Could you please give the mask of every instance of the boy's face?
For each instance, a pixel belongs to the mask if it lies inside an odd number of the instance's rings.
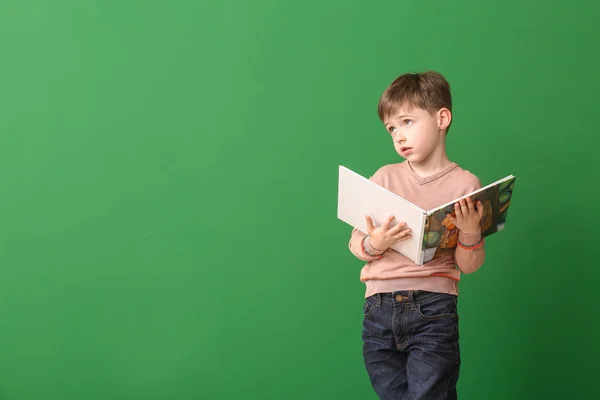
[[[384,122],[386,129],[390,134],[393,140],[395,148],[400,156],[416,164],[428,158],[443,142],[445,130],[449,124],[451,116],[449,110],[444,108],[432,115],[428,111],[415,107],[411,108],[399,108],[389,115]]]

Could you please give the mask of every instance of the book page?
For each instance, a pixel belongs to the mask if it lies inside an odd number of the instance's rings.
[[[459,229],[447,218],[447,214],[455,215],[454,204],[460,199],[470,196],[474,202],[481,201],[483,206],[483,214],[480,224],[483,238],[504,229],[516,179],[517,178],[511,175],[440,207],[428,212],[426,219],[423,238],[423,261],[427,262],[442,256],[449,252],[453,252],[457,244]]]

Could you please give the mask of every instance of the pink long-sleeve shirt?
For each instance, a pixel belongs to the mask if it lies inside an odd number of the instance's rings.
[[[366,284],[365,297],[378,293],[402,290],[421,290],[446,293],[458,295],[458,284],[461,272],[468,273],[474,272],[483,264],[485,257],[484,246],[473,249],[467,249],[457,246],[454,252],[421,265],[416,264],[406,257],[389,248],[382,256],[371,256],[363,251],[362,243],[366,233],[353,228],[349,245],[350,251],[359,259],[366,262],[360,273],[360,280]],[[444,169],[430,176],[422,177],[415,173],[407,160],[400,163],[386,165],[377,170],[370,179],[414,204],[426,210],[434,208],[481,188],[480,179],[470,172],[461,168],[458,164],[452,163]],[[458,240],[467,245],[478,243],[481,238],[481,233],[466,235],[460,231]],[[373,253],[370,248],[367,239],[365,243],[367,252]],[[396,220],[402,221],[402,215],[396,215]]]

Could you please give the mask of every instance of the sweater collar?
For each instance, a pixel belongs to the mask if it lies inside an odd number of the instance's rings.
[[[408,173],[418,184],[422,185],[435,180],[445,175],[455,169],[459,165],[453,161],[447,166],[443,169],[433,174],[428,176],[422,177],[415,172],[407,159],[402,163]]]

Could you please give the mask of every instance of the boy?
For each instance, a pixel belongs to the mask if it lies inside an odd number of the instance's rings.
[[[373,388],[381,399],[457,399],[456,387],[460,365],[457,301],[460,272],[473,273],[484,263],[485,255],[480,226],[483,208],[480,202],[474,204],[470,198],[455,204],[455,215],[447,217],[460,230],[456,250],[420,266],[390,248],[395,243],[410,238],[410,227],[403,224],[401,215],[389,217],[381,226],[375,227],[370,217],[366,216],[368,233],[353,229],[349,245],[351,252],[366,264],[361,271],[360,278],[366,285],[362,338],[364,362]],[[407,74],[397,77],[383,94],[378,105],[378,114],[403,162],[380,167],[370,179],[424,209],[430,209],[482,187],[479,178],[450,161],[446,153],[446,137],[452,121],[452,104],[449,84],[440,73],[431,72]]]

